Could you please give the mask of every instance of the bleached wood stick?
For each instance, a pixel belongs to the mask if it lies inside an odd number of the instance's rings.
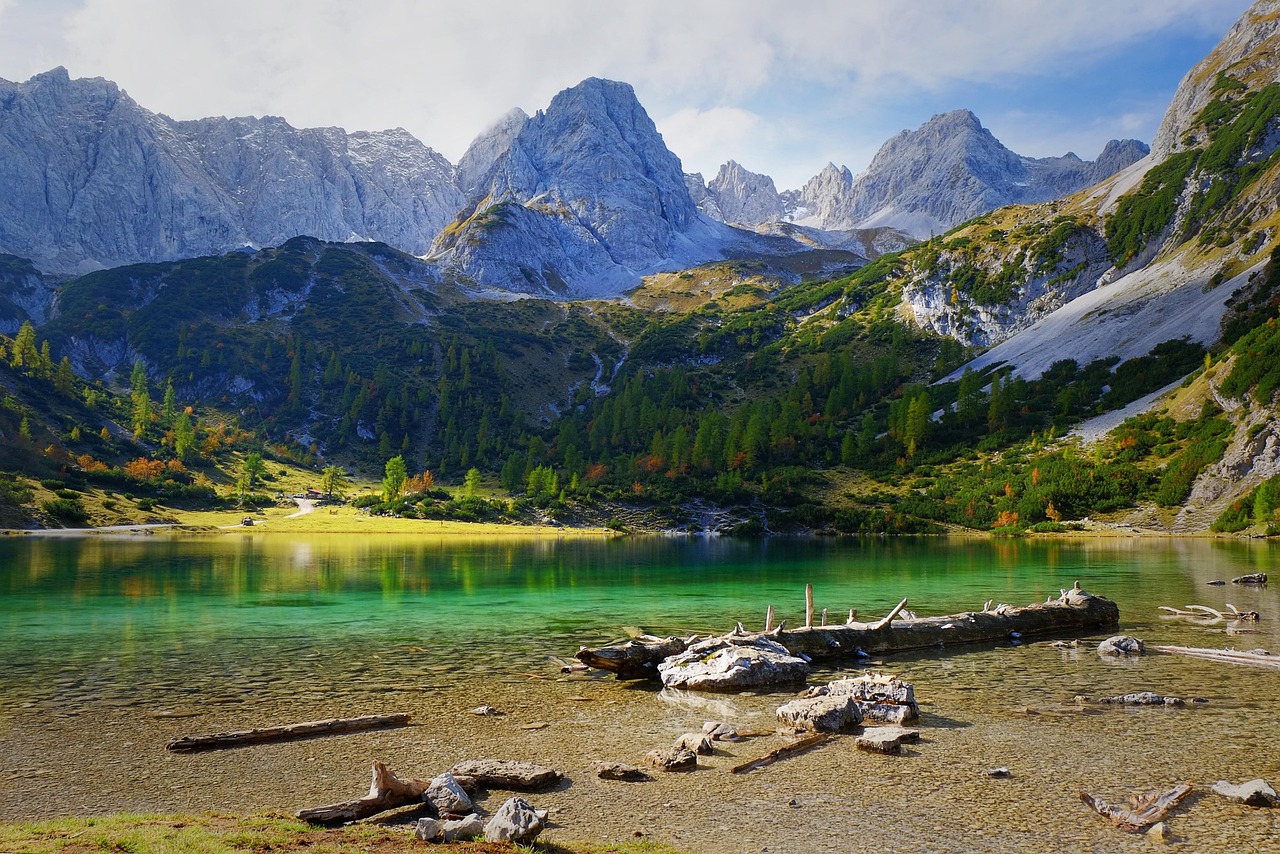
[[[890,613],[871,626],[873,630],[878,630],[888,626],[891,622],[902,610],[908,602],[908,598],[904,598],[892,609]]]

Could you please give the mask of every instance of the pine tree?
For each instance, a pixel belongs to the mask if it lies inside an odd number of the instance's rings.
[[[29,372],[33,370],[39,358],[39,352],[36,345],[36,336],[34,328],[30,321],[24,321],[21,325],[13,344],[10,360],[10,366],[14,368],[24,368]]]
[[[71,397],[75,395],[75,376],[68,357],[63,356],[59,363],[54,376],[54,385],[58,392],[64,396]]]
[[[137,359],[134,364],[131,376],[131,393],[134,435],[140,436],[149,424],[151,419],[151,407],[146,370],[141,359]]]
[[[176,412],[176,395],[173,387],[172,378],[169,378],[164,392],[161,415],[163,423],[168,426],[173,425]]]
[[[186,463],[194,454],[196,443],[194,428],[190,416],[184,411],[177,415],[174,424],[174,448],[177,458]]]

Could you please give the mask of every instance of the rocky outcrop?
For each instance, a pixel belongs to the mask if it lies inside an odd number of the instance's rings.
[[[30,321],[38,326],[47,320],[55,289],[27,259],[9,255],[0,255],[0,332],[13,336],[25,321]]]
[[[1280,72],[1280,0],[1258,0],[1243,15],[1208,56],[1190,70],[1180,83],[1152,143],[1152,151],[1160,160],[1171,153],[1196,144],[1198,140],[1190,134],[1196,118],[1208,103],[1217,97],[1222,86],[1221,75],[1239,82],[1274,82]]]
[[[1078,297],[1093,290],[1112,264],[1104,238],[1090,227],[1063,222],[1063,238],[1052,250],[1042,249],[1048,238],[1043,234],[1018,240],[1016,234],[1004,239],[973,244],[966,240],[942,245],[926,264],[914,263],[901,290],[903,312],[919,326],[956,339],[971,347],[990,347],[1014,336]],[[961,290],[955,282],[972,282],[968,290]]]
[[[463,204],[448,161],[403,130],[349,134],[338,128],[297,129],[280,118],[216,118],[179,122],[144,109],[113,83],[102,78],[73,80],[59,67],[22,83],[0,82],[0,180],[7,191],[0,195],[0,250],[30,259],[45,272],[75,273],[124,264],[219,254],[245,245],[268,246],[303,233],[331,240],[380,240],[416,254],[425,252],[433,237]]]

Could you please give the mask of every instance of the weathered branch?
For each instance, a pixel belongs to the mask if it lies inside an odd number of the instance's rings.
[[[871,628],[877,631],[882,629],[891,624],[892,620],[901,612],[908,602],[908,598],[903,598],[885,617],[873,624]]]
[[[1280,656],[1274,655],[1264,650],[1250,651],[1242,651],[1223,649],[1196,648],[1177,646],[1159,646],[1151,645],[1146,648],[1167,653],[1207,659],[1227,663],[1253,665],[1280,669]]]
[[[823,744],[831,738],[831,733],[819,733],[806,736],[793,743],[778,748],[756,759],[733,767],[730,772],[735,774],[749,772],[768,765],[785,758],[800,754]]]
[[[300,810],[296,815],[301,820],[317,824],[336,824],[359,820],[393,808],[422,802],[430,783],[422,780],[401,778],[380,761],[374,759],[372,771],[372,780],[369,794],[356,800],[320,807]]]
[[[1083,792],[1079,793],[1081,800],[1101,815],[1109,819],[1120,829],[1130,832],[1137,832],[1159,821],[1193,789],[1192,784],[1188,782],[1163,791],[1155,790],[1131,796],[1129,800],[1129,808],[1109,804],[1105,801]]]
[[[408,712],[347,718],[327,719],[206,735],[190,736],[173,739],[166,744],[166,749],[173,752],[193,752],[220,749],[259,743],[295,740],[360,731],[406,726],[410,717]]]

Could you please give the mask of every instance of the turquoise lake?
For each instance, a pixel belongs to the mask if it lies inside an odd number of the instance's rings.
[[[837,623],[854,607],[865,618],[881,615],[905,596],[920,616],[980,609],[987,599],[1019,605],[1043,600],[1076,582],[1119,603],[1123,630],[1157,644],[1280,650],[1280,604],[1274,587],[1208,586],[1207,581],[1276,570],[1280,547],[1266,541],[1151,539],[994,540],[738,540],[670,538],[467,539],[366,536],[173,538],[157,537],[3,538],[0,552],[0,819],[128,810],[282,809],[358,794],[365,778],[371,745],[404,762],[439,763],[478,750],[575,764],[591,757],[631,761],[704,719],[734,714],[763,729],[779,697],[655,699],[655,690],[596,674],[564,676],[558,668],[579,647],[623,639],[629,626],[657,634],[726,631],[737,621],[758,629],[769,604],[794,625],[802,619],[804,584]],[[1280,778],[1273,742],[1256,731],[1280,713],[1280,672],[1161,655],[1121,668],[1098,660],[1091,640],[1069,654],[1037,644],[966,648],[892,657],[871,664],[914,680],[932,739],[911,762],[912,776],[935,795],[959,767],[1029,763],[1063,791],[1091,780],[1108,798],[1161,776],[1213,775]],[[681,783],[667,779],[629,789],[621,816],[582,806],[603,795],[596,780],[546,797],[562,813],[563,838],[607,838],[645,817],[653,836],[693,850],[787,850],[786,835],[871,820],[838,817],[850,781],[827,767],[839,745],[790,762],[756,784],[717,779],[707,792],[753,804],[804,767],[810,815],[792,807],[781,825],[722,826],[700,814],[689,828],[660,809]],[[1031,779],[1016,777],[1002,789],[971,779],[932,815],[878,799],[907,780],[882,779],[872,812],[936,841],[963,819],[970,850],[1083,849],[1132,842],[1071,801],[1044,812],[1074,820],[1035,828],[1003,825],[1048,794],[1018,791]],[[403,709],[422,722],[408,730],[253,749],[279,779],[306,777],[287,789],[247,779],[247,750],[178,759],[163,752],[163,741],[178,734]],[[1096,712],[1072,707],[1074,696],[1132,690],[1207,697],[1205,710]],[[1275,829],[1273,818],[1226,821],[1208,797],[1180,821],[1187,832],[1221,834],[1236,826],[1246,844]],[[1240,636],[1228,626],[1165,618],[1157,606],[1202,604],[1225,611],[1227,602],[1264,617]],[[467,717],[467,708],[489,702],[511,713],[497,722]],[[1077,759],[1060,739],[1076,739],[1084,756]],[[813,681],[838,671],[847,664],[823,666]],[[1096,753],[1105,744],[1117,755],[1103,760]]]

